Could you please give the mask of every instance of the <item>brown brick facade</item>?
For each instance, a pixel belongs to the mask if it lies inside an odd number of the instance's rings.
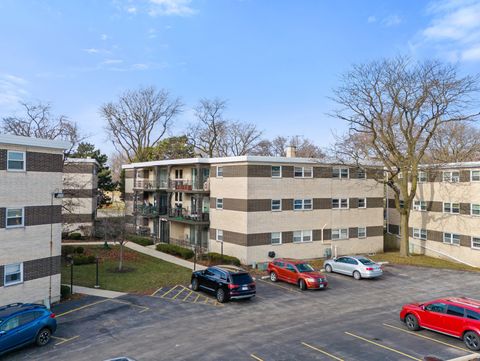
[[[74,223],[86,223],[93,222],[94,218],[94,214],[79,214],[65,213],[63,214],[62,215],[62,219],[63,223],[71,224]]]
[[[35,152],[26,152],[26,170],[36,172],[63,172],[63,154],[55,154]]]
[[[92,198],[96,196],[97,192],[95,189],[64,189],[63,192],[65,198]]]
[[[3,149],[0,149],[0,170],[6,170],[7,166],[7,150]]]
[[[30,206],[24,207],[24,226],[32,226],[48,224],[54,223],[61,223],[61,215],[62,205],[56,205],[52,206]],[[6,228],[6,208],[0,208],[0,228]]]
[[[61,256],[54,256],[52,257],[42,258],[23,262],[23,281],[25,282],[45,277],[56,275],[61,272]],[[4,286],[4,269],[5,265],[0,265],[0,287]]]
[[[93,174],[94,168],[96,167],[95,163],[84,163],[76,162],[72,161],[74,162],[69,162],[64,164],[63,168],[63,172],[66,173],[87,174]]]

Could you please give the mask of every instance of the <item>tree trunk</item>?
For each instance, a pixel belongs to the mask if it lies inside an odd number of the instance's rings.
[[[400,256],[407,257],[410,255],[409,250],[409,212],[402,212],[400,215],[400,235],[401,233],[400,240]]]
[[[120,243],[120,254],[118,270],[119,271],[121,272],[123,269],[123,250],[124,246],[123,243]]]

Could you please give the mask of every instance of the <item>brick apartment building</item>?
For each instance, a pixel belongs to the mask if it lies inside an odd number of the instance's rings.
[[[58,197],[62,192],[63,151],[69,147],[69,142],[56,141],[0,134],[0,305],[16,302],[41,302],[47,300],[54,302],[60,300],[61,215],[62,201]]]
[[[410,217],[409,232],[411,248],[413,252],[436,257],[448,258],[467,263],[480,268],[480,162],[466,162],[442,165],[434,168],[426,167],[419,173],[417,190]],[[399,235],[400,218],[395,206],[393,194],[386,194],[389,199],[387,216],[388,232]]]
[[[375,169],[366,170],[304,158],[284,157],[241,156],[220,158],[198,158],[135,163],[123,166],[126,176],[126,209],[138,231],[151,236],[158,241],[183,244],[197,244],[213,252],[219,252],[239,258],[245,265],[269,260],[269,252],[275,252],[276,257],[313,258],[336,254],[379,252],[383,250],[384,188],[377,180],[383,176],[381,170]]]

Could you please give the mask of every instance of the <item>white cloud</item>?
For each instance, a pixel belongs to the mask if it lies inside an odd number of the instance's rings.
[[[480,44],[477,44],[467,49],[462,52],[461,57],[463,60],[472,61],[479,61],[480,59]]]
[[[106,59],[101,63],[107,65],[115,64],[119,64],[123,63],[123,60],[121,59]]]
[[[0,74],[0,107],[8,111],[12,110],[18,107],[18,102],[24,99],[28,94],[25,87],[28,83],[25,79],[11,74]]]
[[[82,50],[90,54],[95,54],[100,52],[100,50],[96,48],[86,48],[88,49],[84,49]]]
[[[105,41],[105,40],[109,39],[109,36],[106,34],[101,34],[101,37],[100,35],[101,40]]]
[[[149,65],[142,63],[137,63],[132,65],[132,68],[138,70],[147,70],[149,67]]]
[[[389,27],[399,25],[402,21],[401,17],[397,15],[390,15],[383,19],[382,22],[383,25]]]
[[[370,16],[367,18],[367,22],[369,23],[373,23],[377,21],[375,20],[377,20],[375,16]]]
[[[137,12],[137,8],[132,6],[130,8],[129,6],[126,10],[128,13],[132,14],[136,14]]]
[[[150,16],[166,15],[187,16],[192,15],[196,12],[190,5],[192,0],[149,0],[151,6],[148,12]]]

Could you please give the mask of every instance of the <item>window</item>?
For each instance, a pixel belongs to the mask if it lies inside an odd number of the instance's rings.
[[[480,181],[480,170],[472,170],[471,173],[471,180],[472,182],[479,181]]]
[[[294,177],[297,178],[312,178],[313,176],[313,167],[294,167]]]
[[[24,171],[25,169],[25,152],[13,151],[8,151],[7,154],[7,170],[12,171]]]
[[[9,228],[19,227],[23,227],[24,223],[24,209],[22,208],[7,208],[6,211],[6,227]]]
[[[446,213],[459,214],[460,212],[460,205],[459,203],[455,203],[445,202],[443,205],[443,212]]]
[[[349,177],[349,169],[347,168],[333,168],[332,171],[332,178],[341,179],[348,179]]]
[[[480,249],[480,237],[472,237],[471,242],[471,247],[475,249]]]
[[[223,242],[223,230],[221,230],[217,229],[216,232],[216,240],[219,241]]]
[[[175,172],[175,179],[183,179],[183,169],[176,169]]]
[[[466,309],[466,317],[470,319],[479,320],[480,320],[480,313],[474,311],[469,309]]]
[[[445,312],[447,308],[447,305],[443,303],[433,303],[426,306],[425,309],[432,312],[442,313],[446,313]]]
[[[271,169],[271,177],[274,178],[281,178],[282,176],[282,167],[280,166],[272,166]]]
[[[459,245],[460,243],[460,235],[451,233],[444,233],[443,236],[443,243],[455,245]]]
[[[347,239],[349,238],[348,233],[348,228],[345,228],[341,229],[332,229],[332,240],[338,240]]]
[[[447,312],[445,312],[449,315],[460,317],[464,317],[465,312],[465,308],[453,305],[448,305]]]
[[[460,178],[460,172],[458,171],[446,171],[444,172],[443,173],[443,182],[450,182],[454,183],[459,182]]]
[[[480,216],[480,204],[471,204],[471,215]]]
[[[312,199],[294,199],[294,210],[312,210],[313,206],[313,202]]]
[[[0,331],[2,331],[6,332],[11,330],[20,326],[20,319],[19,315],[12,317],[3,323],[0,328]]]
[[[348,198],[338,198],[340,199],[333,198],[332,201],[332,209],[348,209],[349,207],[349,202]]]
[[[303,200],[301,199],[295,199],[294,202],[294,210],[302,210],[303,206]]]
[[[293,242],[295,243],[308,242],[312,241],[312,230],[304,230],[300,231],[294,231],[293,234]]]
[[[217,198],[216,201],[216,209],[223,209],[223,198]]]
[[[427,207],[426,206],[426,202],[424,201],[414,201],[414,205],[413,209],[417,211],[426,211]]]
[[[312,210],[312,199],[304,199],[303,202],[303,206],[304,210]]]
[[[357,179],[366,179],[366,171],[364,169],[358,168],[357,171]]]
[[[427,182],[427,173],[423,171],[419,171],[418,174],[418,183],[423,183]]]
[[[366,198],[358,198],[358,208],[366,208]]]
[[[217,167],[216,174],[217,177],[223,177],[223,167]]]
[[[282,236],[281,232],[272,232],[271,235],[271,244],[273,245],[277,245],[282,243]]]
[[[358,227],[357,233],[357,237],[360,238],[366,238],[366,227]]]
[[[277,199],[272,199],[271,202],[271,211],[281,211],[281,200]]]
[[[5,272],[4,279],[4,284],[5,286],[17,284],[23,282],[23,263],[19,263],[15,264],[5,265],[4,272]]]
[[[399,206],[401,209],[404,208],[405,204],[404,200],[399,200]]]
[[[426,240],[427,240],[427,231],[426,229],[422,229],[414,228],[413,231],[413,238],[417,239]]]
[[[175,192],[175,201],[178,202],[182,202],[183,200],[183,193],[179,192]]]

